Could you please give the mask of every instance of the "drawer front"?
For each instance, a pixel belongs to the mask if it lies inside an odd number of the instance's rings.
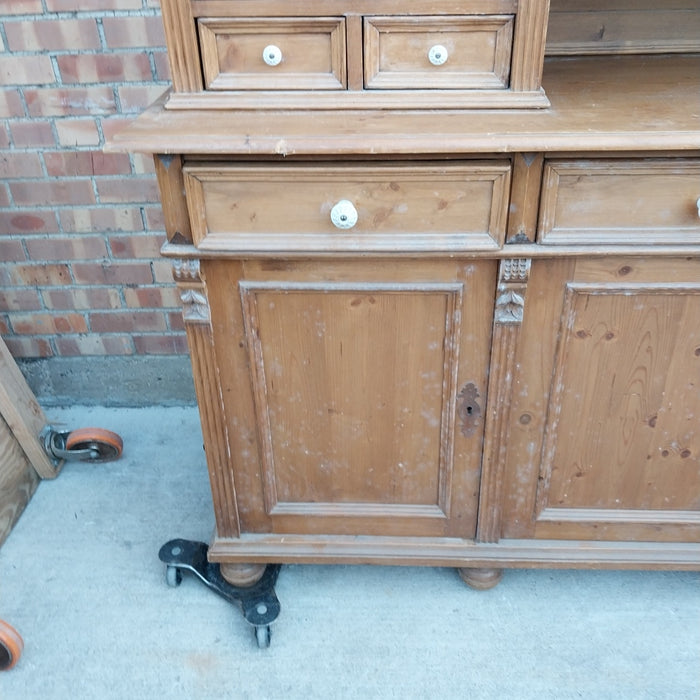
[[[365,87],[369,89],[505,89],[509,86],[514,20],[513,15],[475,16],[366,17],[364,21],[364,37]]]
[[[206,88],[212,90],[341,90],[346,88],[346,59],[345,22],[344,18],[244,18],[226,19],[210,18],[200,19],[198,23]]]
[[[552,160],[545,164],[538,236],[541,242],[547,244],[595,245],[606,244],[684,244],[700,242],[700,219],[698,212],[700,193],[700,159],[637,159],[600,159],[596,160]]]
[[[185,184],[195,244],[202,249],[243,252],[304,251],[328,252],[339,251],[443,251],[499,248],[504,238],[510,178],[510,161],[500,160],[442,164],[390,164],[334,166],[275,166],[193,164],[185,167]]]

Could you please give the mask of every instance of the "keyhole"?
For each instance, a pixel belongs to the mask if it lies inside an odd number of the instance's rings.
[[[472,415],[473,411],[473,407],[471,406],[467,406],[466,409],[466,411],[468,415]]]

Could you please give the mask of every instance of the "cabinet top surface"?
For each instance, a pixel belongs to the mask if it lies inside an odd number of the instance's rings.
[[[164,101],[157,103],[108,143],[108,151],[137,151],[149,153],[224,154],[235,156],[280,156],[490,153],[528,151],[586,151],[700,150],[700,56],[629,56],[550,59],[545,64],[543,84],[552,106],[542,110],[320,110],[308,111],[204,110],[175,110],[165,108]]]

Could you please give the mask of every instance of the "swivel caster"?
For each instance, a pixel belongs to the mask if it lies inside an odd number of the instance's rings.
[[[7,622],[0,620],[0,671],[8,670],[14,667],[19,659],[23,650],[23,640],[19,633]]]
[[[111,431],[99,428],[83,428],[72,431],[58,431],[47,425],[41,432],[40,437],[45,451],[54,461],[71,460],[99,463],[117,460],[122,455],[123,447],[122,437]]]

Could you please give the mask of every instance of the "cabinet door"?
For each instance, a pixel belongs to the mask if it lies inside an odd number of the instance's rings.
[[[510,485],[506,501],[504,535],[510,537],[661,541],[698,541],[700,535],[700,261],[691,259],[607,259],[533,262],[519,353],[509,437],[507,476]]]
[[[232,481],[242,532],[474,537],[483,430],[482,410],[484,405],[496,274],[496,262],[359,261],[298,262],[264,261],[213,261],[203,264],[210,300],[216,358],[231,455]]]

